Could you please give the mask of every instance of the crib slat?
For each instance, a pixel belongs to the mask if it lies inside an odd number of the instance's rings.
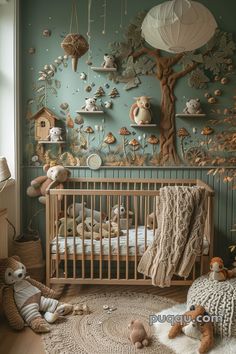
[[[117,246],[117,279],[120,279],[120,204],[121,206],[120,196],[118,196],[118,212],[119,210],[118,215],[118,229]]]
[[[64,266],[65,278],[68,278],[68,258],[67,241],[67,221],[68,223],[67,216],[67,195],[65,195],[64,198],[64,209],[65,225],[64,229],[65,245],[65,255]]]
[[[93,246],[94,234],[93,236],[94,230],[93,224],[94,218],[94,199],[92,194],[91,197],[91,223],[92,221],[91,230],[91,253],[90,257],[91,255],[90,264],[91,268],[90,269],[91,273],[90,275],[92,280],[93,278],[93,255],[94,251]]]
[[[84,208],[84,195],[82,195],[82,226],[83,224],[82,231],[82,277],[84,280],[85,276],[85,260],[84,243],[84,215],[85,217]]]
[[[73,278],[76,278],[76,229],[75,212],[75,197],[73,194]]]
[[[102,278],[102,196],[99,197],[100,201],[100,230],[101,234],[100,241],[100,252],[99,269],[99,276],[101,280]]]
[[[111,279],[111,221],[110,223],[111,219],[111,197],[109,194],[108,199],[108,212],[109,228],[109,233],[108,238],[109,236],[109,241],[108,258],[108,279]]]
[[[137,261],[138,249],[137,245],[138,229],[138,209],[137,196],[135,196],[134,199],[134,205],[135,221],[135,279],[137,279]]]
[[[52,218],[53,222],[54,222],[55,219],[56,223],[56,276],[58,279],[59,275],[59,259],[60,253],[59,249],[58,232],[59,232],[58,225],[59,221],[58,210],[58,200],[57,196],[55,196],[56,198],[56,214],[54,219],[54,214]]]
[[[126,200],[126,233],[127,231],[126,243],[127,247],[126,248],[126,280],[130,279],[129,278],[129,198],[127,195]]]
[[[145,239],[144,244],[144,252],[146,251],[147,247],[147,198],[145,195],[144,200],[144,235]],[[146,279],[146,275],[143,276],[144,280]]]

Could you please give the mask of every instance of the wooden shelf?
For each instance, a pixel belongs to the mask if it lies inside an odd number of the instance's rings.
[[[77,111],[75,112],[79,114],[94,115],[99,115],[104,114],[104,111],[89,111],[79,110],[81,111]]]
[[[94,71],[101,72],[116,72],[117,70],[117,68],[111,68],[97,67],[92,67],[90,68]]]
[[[44,141],[41,140],[37,142],[40,144],[64,144],[67,142],[65,141],[46,141],[48,140]]]
[[[130,124],[130,127],[139,128],[146,128],[153,127],[157,127],[157,124],[146,124],[140,125],[134,124]]]
[[[206,117],[206,114],[205,113],[195,114],[177,113],[179,114],[176,114],[176,117],[180,117],[184,118],[187,117],[191,118],[200,117],[198,118],[202,117]]]

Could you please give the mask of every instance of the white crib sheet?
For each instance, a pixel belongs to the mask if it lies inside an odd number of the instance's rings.
[[[139,226],[137,233],[137,245],[138,255],[142,255],[144,253],[145,245],[145,226]],[[135,228],[129,230],[129,255],[134,257],[135,253]],[[124,235],[119,237],[120,248],[119,252],[121,256],[125,256],[127,253],[127,237],[128,236]],[[67,240],[67,254],[74,254],[74,238],[68,235]],[[102,242],[102,255],[109,255],[109,239],[103,237]],[[79,236],[75,238],[76,254],[78,255],[82,255],[82,240]],[[60,255],[65,253],[65,237],[58,237],[58,245]],[[100,240],[93,240],[93,255],[100,255]],[[89,240],[84,240],[84,249],[85,255],[91,255],[91,240],[87,239]],[[117,238],[111,238],[111,255],[117,255]],[[151,244],[153,240],[153,230],[147,230],[147,246]],[[56,255],[57,246],[57,242],[55,237],[51,243],[51,253]],[[209,246],[208,241],[204,237],[203,254],[208,254]],[[126,231],[123,232],[126,233]]]

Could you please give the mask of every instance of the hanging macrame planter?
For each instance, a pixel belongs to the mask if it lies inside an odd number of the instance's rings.
[[[71,33],[72,29],[73,19],[75,16],[77,31],[78,32],[78,19],[76,5],[75,1],[73,1],[72,8],[71,21],[70,28],[70,32],[65,38],[61,44],[61,46],[64,50],[67,55],[71,56],[72,60],[72,68],[75,73],[77,69],[78,59],[81,57],[88,51],[89,47],[87,40],[80,34],[79,33]]]
[[[154,7],[149,11],[144,20],[142,26],[142,35],[147,43],[151,45],[152,47],[174,53],[192,51],[203,46],[205,44],[211,39],[214,34],[217,27],[217,24],[211,12],[202,4],[196,1],[184,0],[175,0],[171,1],[167,1]]]

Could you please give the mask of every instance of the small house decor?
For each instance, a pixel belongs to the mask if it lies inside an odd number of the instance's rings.
[[[45,141],[49,140],[49,133],[51,128],[55,127],[55,123],[58,119],[48,108],[44,107],[37,112],[30,118],[35,120],[35,140],[38,141]]]

